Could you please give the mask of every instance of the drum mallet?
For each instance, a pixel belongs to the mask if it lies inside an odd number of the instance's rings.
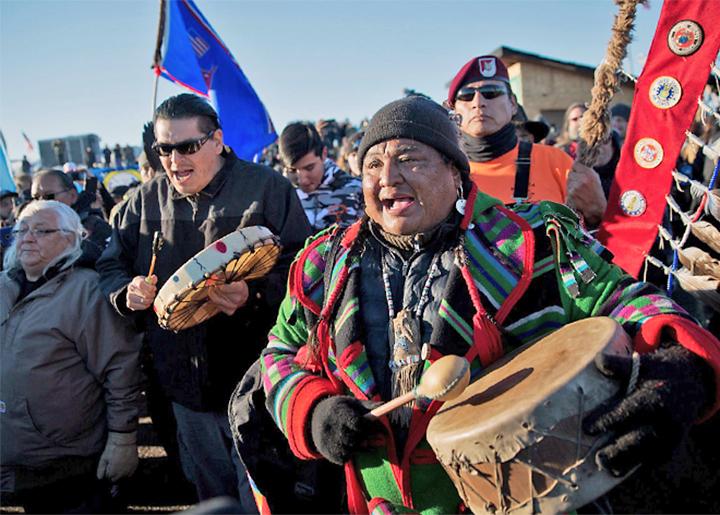
[[[155,231],[153,235],[152,250],[152,256],[148,274],[147,275],[145,280],[149,285],[151,282],[151,276],[153,275],[156,262],[157,255],[159,251],[163,245],[164,241],[161,231]]]
[[[364,416],[368,418],[378,418],[403,405],[413,401],[417,398],[427,398],[432,400],[447,401],[458,397],[466,388],[470,381],[470,364],[465,358],[453,355],[447,355],[434,362],[422,376],[419,385],[411,391],[377,407]]]

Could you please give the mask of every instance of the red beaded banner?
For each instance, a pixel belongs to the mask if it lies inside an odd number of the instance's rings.
[[[599,240],[615,254],[614,262],[636,278],[654,241],[666,207],[665,197],[671,188],[673,169],[698,106],[698,102],[720,48],[720,2],[701,0],[665,0],[656,31],[643,72],[638,79],[625,141],[608,201],[608,206],[599,233]]]

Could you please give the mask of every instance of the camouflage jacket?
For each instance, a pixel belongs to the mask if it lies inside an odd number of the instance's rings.
[[[330,158],[324,161],[325,170],[322,181],[318,189],[310,193],[306,193],[299,189],[296,190],[301,203],[313,231],[318,231],[336,223],[341,226],[347,226],[362,216],[363,210],[361,202],[362,194],[360,181],[341,169]]]

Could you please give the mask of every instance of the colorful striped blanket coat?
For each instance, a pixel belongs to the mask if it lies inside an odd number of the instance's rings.
[[[463,255],[449,275],[431,339],[431,352],[426,365],[445,354],[464,355],[471,363],[473,380],[484,368],[510,350],[537,339],[570,322],[592,316],[610,316],[619,322],[634,340],[636,351],[645,353],[658,345],[666,330],[683,345],[707,359],[720,374],[720,342],[690,319],[685,311],[651,285],[635,280],[608,262],[608,252],[583,230],[573,212],[564,206],[549,202],[508,207],[472,188],[461,227]],[[360,227],[358,222],[344,231],[333,227],[310,239],[291,267],[288,290],[261,361],[268,410],[297,456],[304,459],[322,458],[311,444],[309,426],[312,409],[320,399],[337,394],[380,400],[362,340],[358,279],[362,250],[355,244]],[[461,500],[424,439],[427,425],[441,402],[416,402],[404,450],[398,452],[386,417],[381,418],[387,433],[345,465],[350,513],[400,512],[447,513],[457,511]],[[313,338],[320,352],[309,353],[305,344]]]

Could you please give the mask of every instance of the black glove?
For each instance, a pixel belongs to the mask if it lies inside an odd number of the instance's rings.
[[[617,477],[625,475],[634,467],[642,463],[657,463],[667,459],[693,423],[711,406],[715,397],[715,384],[714,371],[704,359],[678,344],[673,344],[640,356],[639,373],[635,389],[620,400],[616,398],[599,406],[584,419],[583,428],[590,436],[613,431],[614,436],[610,443],[597,452],[596,461],[599,466]],[[621,381],[625,389],[631,374],[632,357],[600,354],[596,360],[596,365],[603,374]]]
[[[369,401],[364,401],[348,396],[333,396],[320,401],[314,409],[311,416],[311,434],[315,449],[329,461],[338,465],[343,465],[361,445],[369,437],[377,432],[379,422],[364,417],[376,403]]]

